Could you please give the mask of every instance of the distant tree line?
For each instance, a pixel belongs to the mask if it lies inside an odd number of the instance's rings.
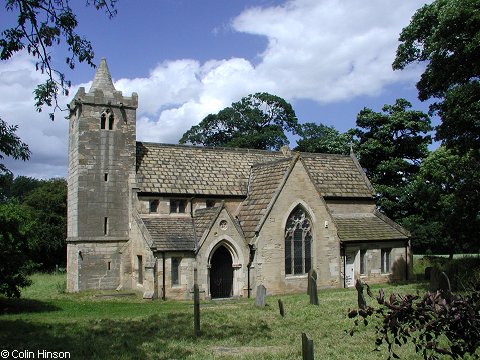
[[[67,188],[66,181],[62,179],[39,180],[28,177],[20,176],[14,178],[11,172],[0,176],[0,292],[9,296],[19,296],[19,288],[29,284],[28,275],[34,271],[51,271],[57,267],[66,267],[66,222]]]

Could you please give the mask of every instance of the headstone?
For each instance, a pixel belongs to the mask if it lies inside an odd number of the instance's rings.
[[[280,299],[278,299],[279,311],[281,316],[283,317],[285,316],[284,309],[284,305],[282,300]]]
[[[199,289],[198,284],[194,284],[194,324],[195,336],[198,337],[201,335],[200,324],[200,302]]]
[[[448,275],[444,272],[441,272],[439,278],[439,289],[446,300],[449,300],[451,295],[451,286]]]
[[[308,273],[308,279],[307,294],[310,295],[312,287],[312,283],[310,279],[314,279],[315,281],[315,285],[316,287],[317,274],[315,270],[313,269],[311,269]]]
[[[358,305],[359,309],[365,309],[366,307],[366,302],[365,297],[363,293],[364,286],[362,282],[358,279],[357,280],[355,285],[356,291],[357,289],[358,301]]]
[[[431,273],[433,268],[431,267],[426,267],[424,273],[424,278],[426,281],[430,281],[431,277]]]
[[[314,358],[313,340],[309,334],[303,333],[302,334],[302,359],[305,360],[313,360]]]
[[[435,267],[433,267],[430,273],[430,290],[433,291],[437,291],[439,288],[440,275],[440,271]]]
[[[312,274],[309,273],[308,282],[308,288],[309,288],[308,292],[310,300],[310,304],[315,305],[319,305],[318,300],[317,286],[316,279],[316,273],[314,270]]]
[[[255,302],[255,306],[260,307],[265,307],[266,303],[266,299],[265,301],[266,295],[266,289],[264,285],[258,285],[257,288]]]

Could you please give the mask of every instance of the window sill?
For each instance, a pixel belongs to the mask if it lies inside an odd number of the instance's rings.
[[[308,278],[308,274],[304,274],[292,275],[288,274],[290,275],[286,275],[285,278],[287,280],[293,279],[293,280],[295,279]]]

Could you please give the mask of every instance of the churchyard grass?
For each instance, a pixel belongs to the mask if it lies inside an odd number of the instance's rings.
[[[345,332],[353,327],[353,321],[347,317],[348,309],[356,307],[357,293],[355,289],[338,289],[318,290],[319,306],[310,305],[308,294],[277,296],[266,296],[267,307],[259,308],[254,306],[254,299],[211,301],[201,301],[201,337],[195,338],[193,323],[193,301],[144,301],[137,292],[115,297],[116,291],[86,292],[75,294],[63,294],[65,275],[33,275],[33,285],[22,292],[22,298],[10,300],[0,297],[0,350],[29,350],[35,353],[39,350],[62,352],[68,351],[73,359],[301,359],[301,333],[306,332],[313,336],[315,359],[387,359],[386,351],[374,351],[375,329],[374,324],[360,325],[353,337]],[[405,285],[382,285],[386,292],[413,292],[425,289],[422,283]],[[411,346],[400,350],[399,354],[405,359],[418,359]],[[285,317],[280,316],[278,306],[279,297],[284,301]],[[373,305],[375,300],[367,298],[367,302]],[[376,292],[380,287],[375,285],[372,290]]]

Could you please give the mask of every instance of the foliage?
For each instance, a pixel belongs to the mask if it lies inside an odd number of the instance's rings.
[[[382,113],[365,108],[359,112],[356,123],[357,127],[353,131],[358,141],[355,150],[360,159],[360,163],[365,170],[377,193],[377,204],[386,215],[396,220],[403,218],[410,211],[405,190],[417,173],[422,159],[428,155],[428,145],[431,141],[431,137],[427,133],[432,130],[428,116],[422,112],[408,109],[413,105],[404,99],[397,99],[394,105],[385,105],[382,109]]]
[[[25,49],[37,59],[36,68],[47,75],[47,80],[35,89],[35,106],[39,112],[45,104],[49,106],[53,104],[58,108],[58,95],[60,90],[66,97],[71,83],[66,79],[65,74],[56,68],[52,59],[52,47],[60,45],[63,40],[68,48],[68,56],[64,59],[70,70],[75,68],[77,62],[86,62],[93,67],[94,52],[90,42],[76,32],[78,25],[75,13],[71,7],[69,0],[5,0],[5,10],[18,18],[15,26],[2,30],[0,40],[0,60],[8,60],[16,53]],[[115,6],[116,0],[86,0],[86,5],[92,5],[98,10],[103,8],[111,19],[116,13]],[[50,114],[52,121],[54,114]]]
[[[297,133],[299,129],[298,121],[291,105],[280,97],[266,93],[255,93],[247,96],[216,114],[211,114],[204,118],[200,123],[184,133],[179,142],[183,144],[187,143],[218,147],[220,146],[231,147],[278,150],[282,146],[289,143],[285,132]]]
[[[66,265],[66,227],[67,185],[65,179],[52,179],[47,181],[41,181],[37,187],[26,195],[23,203],[31,215],[33,222],[29,239],[29,246],[31,253],[31,260],[40,265],[42,269],[47,270],[54,269],[56,265]]]
[[[377,310],[370,306],[364,310],[351,310],[348,315],[351,318],[355,318],[355,327],[359,325],[359,318],[363,319],[363,323],[368,324],[369,317],[375,317],[381,319],[381,323],[377,327],[377,338],[375,343],[377,347],[384,343],[388,345],[389,358],[398,358],[397,349],[412,341],[417,353],[421,353],[424,359],[439,359],[439,355],[446,355],[454,359],[462,359],[466,355],[474,355],[480,343],[480,292],[476,291],[462,296],[449,293],[435,292],[427,292],[422,296],[418,295],[399,295],[391,294],[387,301],[384,291],[380,290],[376,300],[380,306]],[[355,328],[350,331],[351,336],[355,332]]]
[[[480,81],[480,3],[476,0],[437,0],[425,5],[414,14],[409,25],[403,29],[400,35],[400,42],[393,65],[393,69],[403,69],[410,64],[418,62],[424,62],[426,67],[417,85],[420,100],[434,99],[438,101],[430,106],[430,112],[440,115],[442,122],[437,129],[436,139],[444,141],[447,147],[455,147],[461,149],[480,149]]]
[[[20,297],[20,288],[27,287],[31,283],[28,277],[34,270],[34,264],[29,258],[28,239],[27,235],[31,224],[30,220],[27,218],[19,205],[14,203],[0,205],[0,293],[8,297]]]
[[[411,199],[415,212],[403,220],[403,224],[412,231],[414,248],[418,251],[424,252],[429,250],[438,253],[448,253],[477,251],[479,244],[478,234],[480,230],[480,162],[469,154],[461,155],[456,153],[442,146],[430,153],[421,166],[417,177],[411,185]]]
[[[20,159],[24,161],[28,160],[30,156],[30,152],[27,145],[21,141],[19,137],[15,133],[18,127],[19,126],[15,126],[9,125],[4,121],[0,117],[0,160],[4,160],[4,156],[9,156],[15,159]],[[9,172],[4,164],[0,163],[0,176],[4,175],[4,174]]]
[[[29,259],[40,266],[41,270],[52,270],[57,265],[64,266],[66,262],[66,222],[67,188],[66,181],[62,179],[39,180],[21,176],[15,178],[10,174],[0,177],[3,186],[0,190],[0,204],[5,203],[15,207],[22,216],[23,221],[29,224],[23,231],[28,240],[28,249]]]
[[[350,151],[350,147],[352,143],[352,137],[350,133],[341,133],[333,127],[327,126],[323,124],[309,123],[301,124],[299,134],[301,138],[297,142],[297,146],[294,150],[305,152],[320,153],[339,154],[348,155]]]

